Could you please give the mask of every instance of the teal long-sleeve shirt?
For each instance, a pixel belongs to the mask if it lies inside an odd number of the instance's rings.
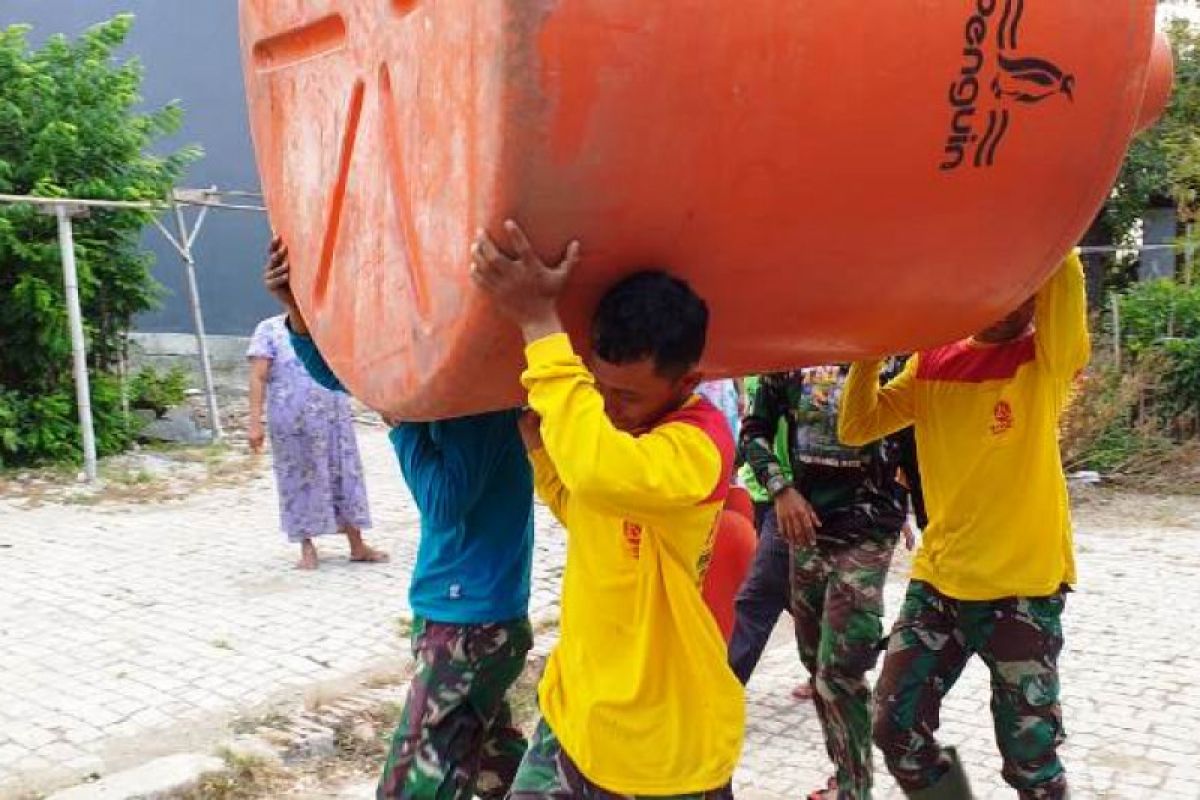
[[[409,591],[410,604],[414,614],[432,621],[453,624],[475,624],[516,620],[528,614],[533,543],[533,504],[532,471],[519,434],[517,409],[434,422],[398,424],[389,433],[403,475],[421,516],[421,537]],[[291,334],[294,350],[315,381],[330,390],[346,391],[310,337]]]

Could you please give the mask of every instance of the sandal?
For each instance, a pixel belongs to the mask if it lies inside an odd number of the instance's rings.
[[[814,791],[807,795],[806,800],[837,800],[838,796],[838,792],[837,779],[834,777],[830,777],[827,782],[826,787]]]
[[[803,702],[812,700],[815,692],[811,679],[797,685],[791,692],[791,697],[795,700]]]

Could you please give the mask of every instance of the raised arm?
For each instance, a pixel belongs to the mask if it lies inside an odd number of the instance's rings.
[[[725,480],[725,459],[712,433],[685,416],[639,437],[617,430],[605,413],[603,400],[595,388],[593,378],[571,346],[566,334],[559,333],[534,341],[526,349],[529,366],[522,379],[528,389],[530,406],[542,417],[541,432],[547,452],[567,492],[624,511],[653,511],[700,504],[713,496]]]
[[[390,436],[396,451],[405,480],[422,515],[439,527],[451,527],[461,523],[477,502],[497,467],[499,454],[515,432],[516,412],[506,411],[429,423],[401,423],[392,429]]]
[[[1065,259],[1056,272],[1037,294],[1035,316],[1035,339],[1039,360],[1063,380],[1070,381],[1086,366],[1090,358],[1091,346],[1088,328],[1086,286],[1082,262],[1076,252]]]
[[[843,391],[839,413],[839,439],[848,446],[863,446],[909,426],[915,422],[915,384],[918,356],[912,355],[903,370],[895,379],[880,387],[880,376],[884,366],[883,361],[857,363],[852,366]]]

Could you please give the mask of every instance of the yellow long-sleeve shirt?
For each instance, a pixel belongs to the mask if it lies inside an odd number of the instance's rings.
[[[727,665],[726,645],[699,589],[711,554],[715,523],[728,487],[734,447],[725,419],[710,403],[697,399],[640,437],[620,432],[608,420],[592,377],[563,334],[536,341],[527,348],[528,369],[523,377],[531,406],[540,416],[544,449],[531,453],[537,491],[568,530],[559,642],[549,659],[539,690],[540,711],[571,759],[591,782],[611,792],[634,795],[669,795],[718,789],[730,780],[740,754],[744,725],[744,690]]]
[[[989,600],[1012,596],[1045,596],[1076,580],[1069,506],[1058,441],[1058,424],[1076,376],[1087,363],[1090,352],[1083,269],[1078,255],[1070,256],[1036,296],[1035,332],[1010,343],[988,346],[968,340],[916,354],[898,377],[880,389],[878,363],[854,364],[839,409],[839,437],[849,445],[863,444],[915,423],[919,463],[930,522],[913,566],[912,579],[928,582],[945,595],[962,600]]]

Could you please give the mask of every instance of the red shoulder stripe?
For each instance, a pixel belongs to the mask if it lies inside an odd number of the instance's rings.
[[[661,424],[680,423],[691,425],[703,431],[715,445],[721,457],[722,468],[713,491],[701,504],[724,502],[728,494],[735,461],[735,445],[729,424],[722,412],[706,399],[701,397],[664,418]]]
[[[1012,342],[1000,345],[982,347],[973,345],[967,340],[920,353],[916,378],[924,380],[966,383],[1007,380],[1015,376],[1020,367],[1035,360],[1036,351],[1033,336],[1029,335]]]

